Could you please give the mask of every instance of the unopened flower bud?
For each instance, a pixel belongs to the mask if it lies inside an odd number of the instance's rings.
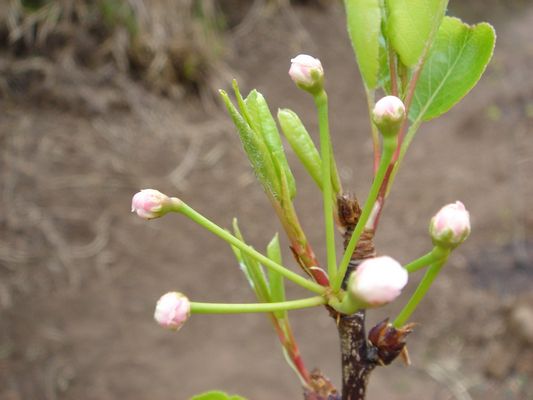
[[[397,96],[387,96],[380,99],[375,105],[373,112],[373,121],[384,136],[388,137],[397,135],[400,127],[406,116],[406,111],[403,103]]]
[[[308,55],[301,54],[291,60],[291,66],[289,72],[290,77],[298,87],[311,93],[315,94],[321,91],[323,87],[324,75],[324,71],[320,60]]]
[[[154,318],[160,326],[173,330],[179,330],[181,327],[190,316],[190,302],[186,296],[178,292],[169,292],[164,295],[158,300],[154,314]]]
[[[132,201],[131,211],[136,213],[140,218],[149,219],[159,218],[170,211],[173,201],[166,195],[154,189],[144,189],[134,195]]]
[[[350,276],[348,283],[348,292],[354,301],[359,302],[364,307],[378,307],[386,304],[396,299],[401,293],[408,280],[408,273],[399,263],[390,257],[385,256],[364,260]]]
[[[464,242],[469,235],[471,230],[469,213],[461,201],[455,201],[457,202],[445,206],[432,218],[429,230],[434,244],[444,247],[449,247],[453,248]]]

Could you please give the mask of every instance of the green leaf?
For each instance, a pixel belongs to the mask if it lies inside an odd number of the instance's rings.
[[[388,53],[387,44],[385,37],[380,33],[379,42],[379,64],[378,79],[377,86],[383,89],[386,94],[391,94],[391,78]]]
[[[317,149],[312,139],[296,113],[288,109],[280,109],[277,114],[280,125],[285,136],[291,147],[308,172],[321,190],[321,159]]]
[[[427,121],[446,112],[462,99],[476,84],[485,70],[492,56],[495,43],[495,33],[493,27],[487,23],[482,23],[472,26],[465,24],[457,18],[446,17],[443,21],[420,76],[416,88],[409,115],[412,122],[419,119]]]
[[[270,151],[271,156],[274,162],[277,163],[280,174],[284,173],[288,184],[290,199],[294,199],[296,192],[295,180],[288,163],[278,129],[275,121],[271,113],[268,105],[263,95],[255,90],[252,90],[245,100],[246,107],[252,121],[251,125],[255,130],[261,134]]]
[[[284,279],[282,275],[272,269],[268,269],[269,282],[271,297],[272,302],[282,302],[286,300],[285,295]],[[278,234],[276,234],[270,242],[267,247],[267,256],[272,260],[281,265],[282,265],[282,258],[281,251]],[[285,318],[288,312],[284,311],[278,311],[274,313],[277,318]]]
[[[234,395],[229,395],[223,392],[219,391],[210,391],[205,393],[194,396],[189,400],[246,400],[245,398],[240,396]]]
[[[321,170],[322,162],[318,151],[310,135],[296,113],[289,109],[279,109],[277,115],[282,131],[294,152],[307,171],[322,191]],[[338,177],[337,170],[334,158],[332,157],[331,177],[333,190],[337,194],[340,190],[340,181]]]
[[[240,90],[237,82],[236,79],[233,79],[232,84],[233,89],[236,97],[239,109],[240,112],[250,127],[256,131],[257,131],[254,126],[253,124],[254,122],[252,117],[249,112],[244,100],[240,92]]]
[[[347,27],[349,35],[356,57],[363,80],[368,89],[375,89],[378,83],[379,59],[379,39],[381,28],[381,17],[380,0],[344,0],[347,17]]]
[[[267,254],[268,258],[281,265],[282,265],[282,259],[281,250],[279,242],[279,235],[276,233],[272,239],[267,246]]]
[[[425,47],[430,45],[435,33],[439,26],[446,10],[448,0],[385,0],[388,14],[387,21],[387,36],[403,64],[410,67],[416,64],[424,53]]]
[[[271,193],[278,199],[280,191],[278,176],[268,148],[261,135],[251,128],[247,121],[241,115],[234,106],[226,92],[221,89],[220,93],[228,111],[237,129],[244,149],[251,163],[253,170],[266,191]]]
[[[237,249],[233,248],[235,253],[239,252],[237,258],[240,262],[241,269],[243,269],[248,280],[258,299],[263,302],[272,302],[269,288],[263,268],[259,262],[245,253]],[[245,242],[244,238],[239,228],[237,219],[234,217],[233,223],[234,235],[240,240]]]

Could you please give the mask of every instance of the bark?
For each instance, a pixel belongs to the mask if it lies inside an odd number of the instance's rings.
[[[365,400],[367,384],[371,372],[377,365],[376,349],[367,341],[365,327],[365,310],[360,310],[353,315],[337,315],[337,326],[340,338],[342,365],[342,400]],[[361,211],[356,198],[351,195],[345,194],[338,200],[339,218],[345,229],[344,235],[344,247],[346,247],[360,215]],[[373,231],[365,230],[361,237],[353,255],[343,283],[344,289],[347,279],[350,275],[364,259],[375,257],[375,251],[373,241]]]
[[[340,340],[342,364],[342,400],[364,400],[366,397],[366,390],[370,374],[377,364],[376,352],[374,347],[368,343],[366,338],[365,323],[365,310],[361,310],[351,315],[339,315],[337,326]]]
[[[405,339],[412,330],[414,324],[409,324],[399,329],[394,328],[387,320],[382,321],[370,330],[369,339],[367,339],[365,324],[366,310],[361,310],[351,315],[341,314],[330,308],[330,314],[336,320],[340,341],[342,364],[342,394],[338,393],[329,380],[318,371],[312,371],[311,376],[311,388],[306,390],[304,394],[304,400],[365,400],[368,381],[371,373],[376,366],[389,364],[401,354],[405,360],[408,364],[407,352],[405,348]],[[339,222],[344,229],[343,236],[345,249],[362,211],[354,195],[345,194],[337,200]],[[376,256],[373,240],[374,234],[373,229],[367,229],[363,233],[353,254],[342,286],[346,290],[346,283],[351,273],[366,259]]]

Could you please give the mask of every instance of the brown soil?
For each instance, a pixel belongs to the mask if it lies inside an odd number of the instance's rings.
[[[227,245],[177,215],[146,223],[128,213],[131,195],[140,188],[153,187],[177,195],[224,227],[236,215],[249,242],[262,249],[279,227],[261,189],[254,179],[229,119],[212,103],[176,102],[155,95],[123,76],[97,71],[76,72],[40,59],[17,61],[1,58],[0,147],[0,400],[186,399],[198,392],[218,388],[256,400],[301,399],[300,386],[285,361],[265,316],[194,316],[177,335],[160,329],[151,319],[155,301],[164,291],[179,290],[200,301],[246,302],[254,299]],[[533,6],[523,5],[517,8],[476,8],[466,19],[481,15],[495,24],[499,35],[495,57],[484,78],[471,94],[448,115],[423,127],[404,163],[383,217],[377,239],[377,250],[405,262],[428,251],[427,223],[434,212],[444,204],[461,198],[471,212],[474,230],[467,243],[458,250],[414,318],[420,324],[408,342],[413,365],[407,368],[398,362],[372,374],[369,399],[405,400],[410,399],[531,399],[533,371],[533,301],[530,288],[533,282],[533,216],[529,200],[533,194],[529,172],[532,168],[533,46],[532,40]],[[314,54],[323,60],[331,102],[333,141],[345,187],[364,196],[370,182],[371,160],[366,107],[353,56],[344,29],[342,10],[335,6],[328,8],[295,8],[295,14],[282,14],[251,21],[232,38],[236,50],[229,61],[244,91],[255,87],[269,99],[272,108],[289,107],[298,112],[311,131],[317,131],[310,100],[287,79],[288,60],[299,51]],[[318,366],[338,384],[340,377],[338,342],[332,320],[321,310],[293,312],[294,328],[307,366]],[[299,186],[296,203],[304,225],[320,259],[324,259],[320,195],[290,153]],[[401,302],[369,314],[371,324],[398,311]],[[302,293],[289,284],[288,295],[293,299]],[[295,267],[287,251],[284,258]]]

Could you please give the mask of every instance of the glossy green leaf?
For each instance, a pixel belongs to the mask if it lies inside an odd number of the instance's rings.
[[[347,28],[361,74],[367,88],[372,89],[376,88],[378,82],[379,60],[379,39],[381,28],[381,17],[380,0],[344,0],[347,17]]]
[[[443,21],[420,76],[416,88],[409,116],[412,121],[419,119],[429,120],[446,112],[462,99],[477,83],[484,71],[492,56],[495,43],[495,31],[489,23],[482,23],[472,26],[466,24],[456,18],[446,17]]]
[[[388,15],[387,18],[387,36],[393,47],[403,64],[410,67],[416,64],[423,54],[426,47],[433,38],[438,28],[445,13],[448,1],[446,0],[385,0]]]
[[[221,89],[220,93],[228,111],[237,129],[244,149],[251,163],[253,170],[267,192],[273,193],[274,197],[278,198],[280,192],[278,175],[269,150],[261,135],[251,128],[247,121],[242,117],[229,98],[226,92]]]
[[[255,90],[252,90],[244,102],[251,120],[251,125],[255,130],[261,134],[270,151],[273,161],[278,164],[280,172],[285,174],[288,186],[291,200],[295,197],[296,191],[295,179],[290,169],[285,153],[279,132],[275,121],[271,113],[268,105],[263,95]]]
[[[194,396],[189,400],[246,400],[245,398],[240,396],[234,395],[229,395],[223,392],[219,391],[210,391],[205,393]]]

